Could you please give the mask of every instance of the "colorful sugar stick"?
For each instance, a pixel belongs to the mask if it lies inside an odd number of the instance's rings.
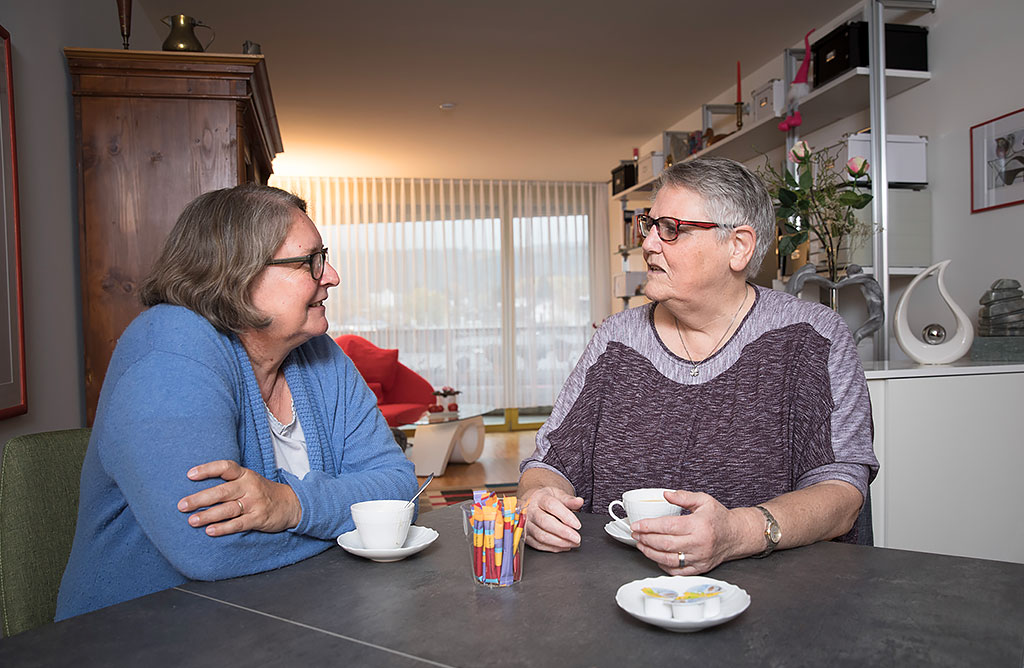
[[[522,566],[523,550],[519,549],[521,536],[525,526],[527,501],[523,506],[519,515],[514,535],[513,543],[515,548],[514,565],[514,574],[513,581],[518,581],[522,575]]]
[[[483,543],[482,526],[482,509],[474,506],[472,519],[473,523],[473,556],[474,576],[479,580],[483,580],[483,572],[482,549]]]
[[[498,575],[499,571],[497,563],[497,535],[496,531],[497,517],[497,508],[492,506],[494,513],[491,520],[489,530],[490,528],[491,539],[490,543],[491,551],[491,573],[490,582],[494,583],[498,583]]]
[[[513,539],[513,545],[518,549],[522,535],[525,526],[526,514],[525,512],[520,512],[519,516],[516,523],[514,536]]]
[[[502,506],[501,498],[499,499],[495,515],[495,565],[500,573],[502,568],[502,557],[504,556],[505,530],[505,510]]]
[[[499,584],[505,584],[507,566],[512,558],[511,549],[511,541],[506,539],[508,523],[508,515],[503,499],[499,504],[499,516],[496,520],[496,546],[500,551],[497,558]]]
[[[473,509],[473,577],[480,578],[480,509],[474,506]]]
[[[514,561],[516,557],[516,548],[514,540],[514,531],[517,520],[517,498],[513,496],[505,498],[507,521],[505,524],[505,536],[506,556],[503,577],[504,584],[512,584],[514,580]]]
[[[513,544],[513,534],[511,522],[504,523],[504,535],[503,542],[507,549],[506,554],[503,555],[503,559],[500,578],[501,584],[511,584],[513,579],[513,564],[516,556]]]
[[[486,582],[492,582],[496,581],[495,575],[494,558],[494,521],[495,507],[490,505],[483,507],[484,530],[485,564]]]
[[[490,551],[488,531],[487,512],[487,505],[482,508],[482,518],[481,526],[483,534],[483,562],[484,566],[483,573],[483,580],[485,581],[490,578]]]
[[[499,560],[500,556],[499,549],[499,543],[500,535],[498,531],[498,525],[500,516],[500,512],[497,506],[495,506],[495,513],[492,528],[492,550],[493,554],[492,561],[492,580],[495,584],[499,582],[500,569]]]

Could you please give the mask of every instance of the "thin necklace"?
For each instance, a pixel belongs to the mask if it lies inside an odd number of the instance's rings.
[[[291,403],[292,421],[287,425],[282,424],[277,418],[274,414],[265,400],[263,402],[268,414],[279,426],[283,428],[289,426],[294,422],[296,413],[295,415],[294,394],[291,398]]]
[[[701,360],[692,362],[690,373],[691,378],[699,376],[699,365],[715,354],[734,324],[739,313],[745,304],[748,291],[746,284],[745,289],[744,298],[734,314],[729,324],[719,340],[711,351]],[[673,315],[675,322],[675,327],[681,344],[688,359],[693,360],[693,359],[686,346],[679,324],[679,320]]]

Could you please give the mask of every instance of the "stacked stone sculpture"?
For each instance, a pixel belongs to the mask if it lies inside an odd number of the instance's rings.
[[[1024,292],[1019,281],[1011,279],[999,279],[993,283],[989,291],[984,294],[979,301],[982,306],[979,311],[978,332],[979,336],[1024,336]]]
[[[1019,281],[1005,278],[995,281],[979,300],[980,306],[978,324],[978,335],[974,340],[971,352],[971,359],[987,361],[1024,362],[1024,292]]]

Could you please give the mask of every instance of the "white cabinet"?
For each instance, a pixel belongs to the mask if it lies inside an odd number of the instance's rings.
[[[880,364],[867,370],[875,428],[875,449],[881,469],[871,488],[875,543],[879,546],[1024,563],[1024,432],[1021,421],[1021,399],[1024,395],[1024,365],[969,366],[965,365],[929,367],[905,365],[902,369]]]

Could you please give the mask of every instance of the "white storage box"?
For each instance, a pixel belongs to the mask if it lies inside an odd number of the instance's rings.
[[[631,297],[642,293],[642,287],[646,280],[646,272],[642,271],[629,271],[622,274],[618,274],[613,277],[613,291],[615,297]]]
[[[887,179],[890,184],[927,185],[927,167],[926,152],[927,138],[922,136],[888,135],[886,147],[887,161]],[[847,154],[843,158],[844,164],[850,157],[859,156],[871,160],[871,133],[860,133],[847,138]],[[868,174],[869,182],[875,170],[872,164]]]
[[[643,183],[652,179],[660,174],[664,166],[664,153],[652,152],[650,154],[640,157],[638,168],[638,183]]]
[[[752,111],[752,118],[755,123],[767,118],[782,117],[785,101],[785,96],[783,83],[781,79],[773,79],[761,87],[753,90]]]

